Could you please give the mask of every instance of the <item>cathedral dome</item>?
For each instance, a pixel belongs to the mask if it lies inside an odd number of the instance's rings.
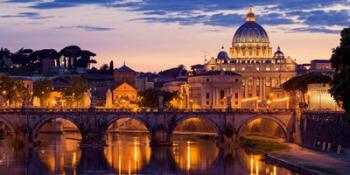
[[[257,23],[256,22],[255,16],[252,10],[252,8],[250,8],[246,18],[246,23],[245,23],[241,26],[239,28],[236,32],[233,38],[233,43],[269,43],[269,38],[267,33],[263,27]]]
[[[253,13],[253,9],[249,7],[249,11],[246,17],[246,22],[238,28],[233,37],[232,43],[232,47],[230,50],[231,56],[233,59],[238,58],[252,58],[256,59],[265,58],[263,59],[272,57],[272,48],[269,46],[270,44],[268,35],[264,28],[256,22],[255,14]]]

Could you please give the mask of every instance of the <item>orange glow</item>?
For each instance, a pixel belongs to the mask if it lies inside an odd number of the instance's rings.
[[[149,140],[147,136],[143,137],[133,137],[131,141],[128,135],[118,134],[109,134],[107,140],[108,147],[106,147],[104,152],[108,162],[119,174],[134,174],[138,172],[142,167],[148,163],[150,159],[151,153],[150,147],[148,146]]]

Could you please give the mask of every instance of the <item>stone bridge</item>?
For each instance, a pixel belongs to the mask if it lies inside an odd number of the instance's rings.
[[[276,123],[283,131],[287,141],[291,141],[291,136],[294,131],[295,117],[294,113],[286,111],[282,112],[262,112],[240,111],[230,111],[184,112],[179,111],[159,112],[130,112],[102,109],[84,109],[62,110],[38,109],[8,109],[4,110],[0,110],[0,127],[7,128],[9,133],[13,133],[17,139],[24,139],[35,146],[38,142],[37,137],[39,130],[45,123],[58,118],[65,119],[73,123],[78,128],[82,138],[81,145],[92,145],[105,143],[105,137],[109,126],[120,119],[127,118],[135,119],[143,124],[149,132],[151,145],[171,145],[173,133],[176,127],[184,120],[192,118],[196,118],[207,121],[215,127],[217,132],[217,140],[218,144],[235,141],[237,141],[245,125],[256,119],[269,119]]]

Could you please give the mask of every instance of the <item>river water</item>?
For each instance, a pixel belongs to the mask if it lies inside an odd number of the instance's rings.
[[[9,139],[0,140],[0,175],[36,175],[59,174],[66,175],[89,174],[208,174],[219,175],[223,174],[238,175],[292,175],[296,174],[282,167],[271,164],[265,162],[262,155],[251,153],[242,148],[238,148],[233,150],[224,150],[216,147],[214,138],[203,138],[192,136],[174,136],[174,143],[173,147],[163,148],[150,148],[147,134],[109,133],[107,139],[108,146],[100,149],[80,149],[77,139],[81,136],[76,133],[66,133],[62,135],[54,134],[40,134],[41,146],[37,148],[28,150],[17,150],[12,147]]]

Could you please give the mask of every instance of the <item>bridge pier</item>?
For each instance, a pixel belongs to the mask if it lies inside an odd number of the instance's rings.
[[[151,140],[150,145],[153,146],[172,146],[172,132],[167,130],[166,128],[160,125],[159,125],[152,129],[152,130],[150,134],[151,136]]]
[[[81,135],[82,139],[80,143],[80,147],[84,148],[97,147],[102,147],[106,146],[106,132],[96,128],[94,129],[81,132]]]

